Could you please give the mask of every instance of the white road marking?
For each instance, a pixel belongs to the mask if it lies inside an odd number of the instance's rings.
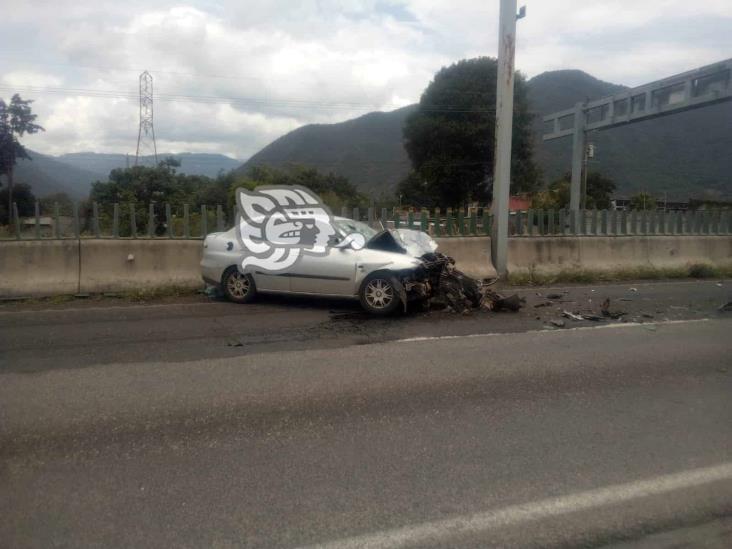
[[[653,280],[645,282],[634,281],[630,280],[622,282],[602,283],[576,285],[556,286],[517,286],[513,288],[517,292],[535,292],[538,290],[550,291],[592,289],[624,288],[627,290],[631,287],[639,288],[651,286],[678,285],[698,285],[713,282],[715,284],[721,280],[715,279],[688,279],[686,280]],[[730,280],[722,278],[721,282],[727,282]]]
[[[467,338],[474,338],[504,336],[521,333],[546,334],[588,330],[630,328],[637,327],[696,323],[709,321],[712,319],[706,318],[699,319],[677,320],[658,321],[641,323],[635,322],[599,324],[587,326],[582,326],[559,329],[546,329],[530,330],[519,332],[496,332],[459,335],[429,336],[422,336],[393,340],[394,343],[400,343],[421,342],[435,340],[443,340]]]
[[[475,514],[419,524],[334,541],[310,547],[321,549],[380,549],[419,545],[421,543],[444,540],[454,536],[478,533],[501,527],[516,525],[526,522],[626,502],[640,498],[658,495],[720,481],[732,480],[732,461],[715,466],[691,470],[623,484],[619,484],[593,490],[506,507]]]

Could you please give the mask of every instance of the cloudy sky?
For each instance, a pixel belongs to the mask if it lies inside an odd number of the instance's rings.
[[[244,160],[275,138],[303,124],[336,122],[374,110],[390,110],[416,101],[436,70],[461,58],[497,54],[498,0],[198,0],[186,2],[159,0],[0,0],[0,96],[7,100],[14,91],[36,100],[34,108],[47,131],[25,141],[32,149],[51,154],[79,151],[134,153],[138,121],[138,74],[146,69],[153,73],[155,88],[155,125],[159,152],[218,152]],[[732,56],[732,0],[526,0],[528,16],[519,22],[516,67],[530,77],[551,69],[576,68],[613,83],[636,85]]]

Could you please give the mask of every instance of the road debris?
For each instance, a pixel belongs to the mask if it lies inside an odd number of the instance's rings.
[[[553,303],[550,301],[544,301],[546,302],[541,302],[537,304],[534,305],[534,308],[539,308],[551,306]]]
[[[610,311],[610,299],[606,298],[601,305],[601,314],[606,317],[613,319],[618,319],[627,314],[626,312],[620,311]]]
[[[587,320],[597,322],[603,321],[603,318],[600,316],[592,314],[584,314],[580,316],[585,320]]]
[[[555,327],[560,328],[564,328],[566,324],[563,320],[550,320],[550,324]]]
[[[572,313],[572,312],[566,310],[562,310],[562,315],[567,318],[576,321],[581,321],[585,319],[581,316],[582,315]]]
[[[716,309],[721,312],[732,312],[732,301],[725,303]]]
[[[564,297],[564,294],[555,293],[551,293],[546,295],[546,298],[550,300],[556,300],[560,299]]]
[[[490,289],[488,284],[482,283],[470,277],[456,268],[454,259],[442,255],[445,259],[436,281],[435,296],[436,301],[443,302],[448,310],[460,314],[468,314],[474,309],[479,309],[491,311],[499,311],[503,310],[518,311],[525,303],[525,299],[521,298],[516,294],[504,296]]]
[[[628,289],[630,290],[628,291],[634,292],[638,292],[638,289],[634,287],[632,287]]]
[[[516,294],[507,297],[503,297],[494,292],[490,292],[490,296],[487,292],[484,296],[484,300],[489,299],[494,302],[493,310],[508,310],[516,312],[521,309],[525,301]]]

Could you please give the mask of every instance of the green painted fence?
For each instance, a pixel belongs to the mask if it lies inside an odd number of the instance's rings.
[[[236,211],[227,211],[220,205],[191,208],[189,204],[153,204],[125,203],[103,204],[92,202],[82,207],[76,203],[63,207],[56,203],[45,211],[37,202],[32,216],[19,217],[17,205],[13,205],[11,224],[0,227],[0,239],[107,238],[137,238],[200,239],[211,232],[220,232],[232,227],[236,217]],[[512,211],[509,217],[509,236],[527,238],[539,236],[616,236],[639,235],[732,235],[732,210],[646,211],[589,210],[580,212],[564,210],[530,210]],[[422,230],[436,236],[483,236],[491,234],[493,218],[488,208],[442,209],[426,210],[343,207],[340,216],[364,222],[376,228],[410,228]]]

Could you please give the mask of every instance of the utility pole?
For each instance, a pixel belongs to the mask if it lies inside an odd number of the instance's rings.
[[[499,276],[505,276],[507,272],[507,253],[509,210],[511,152],[514,82],[514,66],[516,35],[516,20],[525,16],[525,6],[517,16],[517,0],[500,0],[496,109],[495,150],[493,189],[493,209],[494,223],[491,242],[493,260]]]

